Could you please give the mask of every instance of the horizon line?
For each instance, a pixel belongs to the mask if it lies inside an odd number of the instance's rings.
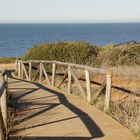
[[[121,22],[1,22],[0,20],[0,24],[123,24],[128,23],[126,24],[136,23],[140,23],[140,21],[135,21]]]

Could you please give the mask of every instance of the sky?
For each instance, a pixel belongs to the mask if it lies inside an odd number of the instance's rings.
[[[140,22],[140,0],[0,0],[0,23],[53,23],[100,23],[125,22]]]

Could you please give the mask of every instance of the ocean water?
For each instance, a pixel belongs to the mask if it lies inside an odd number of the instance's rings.
[[[125,23],[121,24],[0,24],[0,57],[17,56],[21,56],[31,47],[35,44],[37,44],[47,42],[56,42],[60,40],[63,41],[81,41],[81,40],[89,42],[96,45],[100,46],[100,47],[107,44],[113,44],[126,42],[131,41],[140,41],[140,23]]]

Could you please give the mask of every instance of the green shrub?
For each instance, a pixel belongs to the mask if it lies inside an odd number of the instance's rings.
[[[23,60],[55,60],[65,62],[75,63],[80,64],[94,64],[95,62],[95,60],[99,51],[99,48],[95,46],[85,42],[57,42],[59,43],[49,44],[44,44],[36,45],[32,48],[23,56]]]
[[[132,65],[136,64],[139,65],[140,63],[140,44],[127,44],[118,46],[112,45],[106,46],[101,48],[94,45],[92,45],[86,42],[57,42],[59,43],[55,43],[49,44],[50,43],[35,45],[27,51],[27,53],[23,56],[23,60],[55,60],[65,62],[74,63],[78,64],[89,65],[98,67],[105,66],[105,67],[110,66],[128,65]]]

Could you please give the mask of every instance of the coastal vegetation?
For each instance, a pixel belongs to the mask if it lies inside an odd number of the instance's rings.
[[[139,43],[131,44],[113,45],[109,45],[102,47],[93,45],[89,43],[85,42],[59,42],[57,43],[47,43],[43,44],[35,45],[27,51],[25,55],[23,56],[23,60],[55,60],[59,61],[66,62],[81,64],[99,67],[117,66],[128,65],[126,66],[139,65],[140,63],[140,45]]]
[[[1,58],[0,59],[0,64],[6,63],[5,64],[11,63],[15,63],[15,59],[16,61],[17,57],[3,57]]]
[[[81,64],[86,64],[91,63],[89,64],[94,64],[97,56],[99,52],[99,48],[98,48],[95,46],[85,42],[60,42],[56,43],[50,44],[45,43],[47,44],[34,45],[23,57],[23,60],[55,60],[65,62]]]
[[[129,66],[140,65],[140,43],[129,44],[129,43],[117,45],[113,45],[99,46],[94,45],[87,42],[78,41],[76,42],[67,42],[59,41],[61,42],[53,43],[49,43],[39,44],[35,45],[31,48],[23,55],[22,59],[25,60],[55,60],[65,62],[80,64],[93,66],[100,67],[112,67],[125,66]],[[14,63],[17,58],[18,57],[6,57],[4,58],[0,58],[0,64],[5,63]]]

